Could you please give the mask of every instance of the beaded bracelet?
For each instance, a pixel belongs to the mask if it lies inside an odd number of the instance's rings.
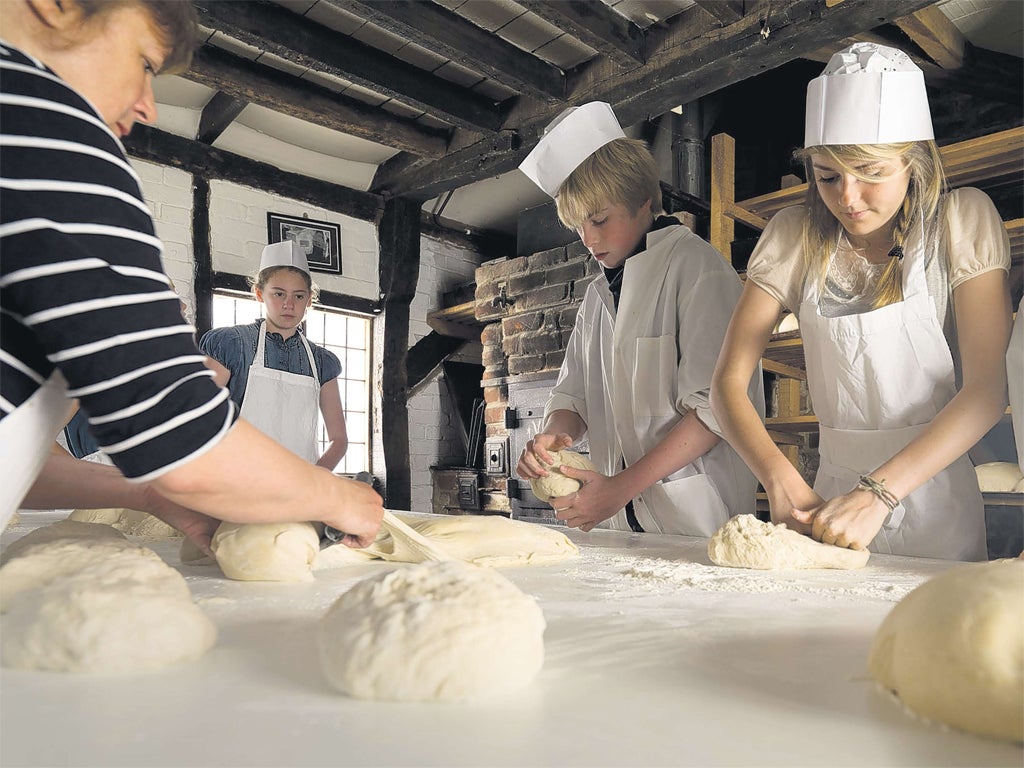
[[[885,480],[878,481],[868,475],[860,476],[857,488],[869,491],[882,500],[891,513],[901,503],[885,486]]]

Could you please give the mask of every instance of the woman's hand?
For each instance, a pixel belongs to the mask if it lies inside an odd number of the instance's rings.
[[[819,508],[825,502],[801,477],[794,472],[787,482],[783,482],[766,489],[769,497],[771,521],[776,524],[784,523],[791,529],[806,535],[811,535],[811,525],[803,516],[807,514],[800,510],[810,510]]]
[[[340,484],[339,489],[342,495],[341,500],[337,507],[338,513],[322,521],[344,533],[341,543],[356,549],[366,548],[374,542],[382,522],[384,512],[383,499],[369,484],[347,478],[333,477],[336,482]]]
[[[792,510],[793,517],[808,528],[813,538],[827,544],[859,550],[866,549],[881,528],[889,512],[888,507],[874,494],[864,489],[856,489],[850,492],[834,498],[816,507]]]
[[[582,482],[580,490],[567,496],[553,498],[550,502],[555,511],[556,518],[564,521],[568,527],[578,527],[581,531],[588,532],[602,522],[610,518],[626,505],[631,497],[629,490],[617,476],[609,477],[594,471],[567,466],[562,466],[559,471],[566,476]]]
[[[517,476],[528,481],[549,475],[547,467],[552,465],[553,461],[551,453],[562,449],[571,447],[573,443],[572,437],[566,433],[556,433],[552,434],[540,432],[527,442],[517,464]]]
[[[142,487],[142,511],[148,512],[182,533],[206,555],[212,558],[211,540],[221,522],[220,520],[182,506],[160,495],[150,484]]]

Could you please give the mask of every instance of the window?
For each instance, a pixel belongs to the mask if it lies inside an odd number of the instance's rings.
[[[370,376],[371,323],[369,319],[316,305],[305,314],[304,331],[307,338],[334,353],[341,360],[342,371],[338,384],[345,416],[349,444],[347,452],[334,470],[339,473],[350,474],[369,470]],[[213,298],[213,327],[221,327],[249,323],[262,316],[262,304],[249,296],[215,291]],[[326,430],[321,417],[318,429],[318,443],[321,454],[326,448],[327,440]]]

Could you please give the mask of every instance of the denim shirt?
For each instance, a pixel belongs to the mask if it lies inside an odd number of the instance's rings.
[[[204,334],[199,343],[200,350],[229,369],[232,375],[227,385],[232,399],[240,408],[244,398],[249,370],[255,358],[260,326],[264,320],[260,319],[250,324],[213,329]],[[308,357],[297,332],[287,339],[274,332],[267,332],[266,337],[264,365],[268,368],[307,376],[311,375]],[[341,362],[335,354],[307,340],[312,351],[321,385],[341,375]]]

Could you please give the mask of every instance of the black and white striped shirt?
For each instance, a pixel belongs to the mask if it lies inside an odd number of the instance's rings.
[[[194,329],[181,317],[179,301],[161,267],[162,243],[156,238],[152,217],[142,197],[139,178],[128,163],[123,147],[92,106],[43,64],[0,41],[0,420],[30,399],[57,367],[68,382],[69,396],[79,398],[98,442],[127,477],[147,481],[194,458],[214,446],[227,432],[235,416],[227,391],[214,384],[194,341]]]

